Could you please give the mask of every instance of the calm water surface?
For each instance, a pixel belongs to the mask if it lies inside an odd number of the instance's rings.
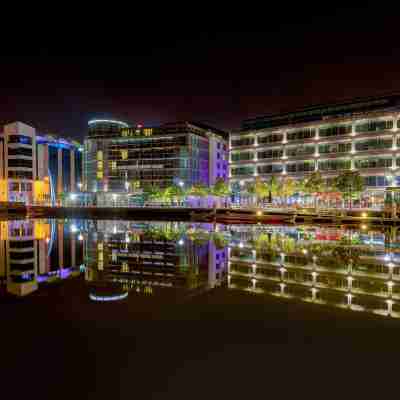
[[[209,290],[237,291],[268,300],[272,296],[284,298],[294,302],[308,302],[310,307],[318,304],[400,318],[400,267],[399,242],[396,231],[362,231],[337,227],[273,226],[234,226],[173,222],[147,222],[96,220],[19,220],[0,222],[0,299],[15,296],[34,296],[54,284],[62,284],[67,280],[84,280],[90,302],[123,302],[132,296],[155,297],[173,291],[178,299],[184,301],[189,297],[198,296]]]

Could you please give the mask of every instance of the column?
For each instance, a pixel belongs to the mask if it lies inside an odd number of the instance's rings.
[[[355,122],[352,122],[352,125],[351,136],[356,136]]]
[[[315,136],[315,140],[319,140],[319,127],[317,127],[316,130]]]
[[[254,278],[252,278],[251,282],[252,280],[252,290],[255,291],[256,289],[256,279]]]
[[[283,139],[282,143],[285,144],[287,143],[287,133],[285,130],[283,133]]]

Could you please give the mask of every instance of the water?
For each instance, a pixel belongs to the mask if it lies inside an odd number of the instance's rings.
[[[321,305],[396,318],[400,318],[400,258],[396,231],[367,231],[336,227],[270,226],[257,225],[249,226],[169,222],[147,222],[92,220],[18,220],[0,222],[0,299],[23,297],[27,302],[39,295],[52,299],[50,290],[51,286],[84,282],[86,301],[93,303],[122,303],[140,299],[155,308],[169,296],[173,296],[178,304],[194,298],[201,299],[207,293],[216,293],[223,298],[232,293],[240,293],[245,296],[256,296],[265,303],[270,302],[273,296],[290,303],[306,303],[310,307]]]

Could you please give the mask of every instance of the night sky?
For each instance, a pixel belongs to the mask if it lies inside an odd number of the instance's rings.
[[[18,120],[31,124],[39,129],[69,137],[83,138],[89,118],[110,117],[147,125],[177,120],[197,120],[224,129],[238,128],[243,119],[317,103],[378,94],[400,90],[399,19],[396,9],[389,7],[368,6],[365,1],[362,8],[332,6],[327,9],[286,4],[262,10],[252,6],[251,10],[237,9],[233,18],[228,7],[223,14],[203,5],[197,5],[204,11],[189,8],[182,14],[158,10],[156,14],[130,13],[121,21],[115,19],[117,13],[80,22],[76,28],[73,20],[66,25],[53,22],[32,30],[32,34],[14,38],[2,52],[0,68],[0,123]],[[120,19],[123,12],[118,10]]]

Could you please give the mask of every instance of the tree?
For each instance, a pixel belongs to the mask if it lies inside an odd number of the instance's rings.
[[[204,184],[200,183],[194,185],[189,189],[188,194],[192,196],[200,198],[199,199],[199,208],[200,206],[200,199],[205,197],[208,196],[209,192],[209,190]]]
[[[181,203],[186,196],[186,192],[181,186],[177,185],[173,185],[168,187],[167,187],[164,192],[164,197],[171,203],[174,201],[178,202],[176,203]]]
[[[260,177],[256,177],[254,185],[255,193],[258,205],[259,205],[260,201],[264,200],[268,195],[269,193],[269,188],[267,184],[263,181],[262,181]]]
[[[279,192],[279,182],[276,176],[271,176],[271,177],[267,184],[268,188],[268,191],[269,203],[272,203],[273,197],[273,196],[277,196]]]
[[[146,185],[143,189],[143,197],[144,201],[155,201],[163,199],[163,191],[156,185]]]
[[[324,180],[322,177],[321,173],[318,171],[314,171],[304,182],[304,192],[313,196],[314,196],[314,204],[316,209],[317,207],[317,199],[318,193],[323,193],[326,189],[326,185]]]
[[[352,206],[352,200],[353,196],[359,196],[364,190],[365,185],[362,177],[358,171],[342,171],[339,176],[335,178],[335,186],[338,191],[342,193],[344,198],[348,198],[350,202],[350,209]]]
[[[285,203],[287,206],[287,201],[288,197],[292,196],[296,191],[296,182],[293,178],[289,177],[286,177],[281,180],[281,183],[278,189],[279,196],[284,198],[285,199]]]
[[[227,196],[230,196],[231,192],[228,185],[227,184],[223,179],[219,178],[218,178],[213,186],[211,187],[210,192],[213,195],[220,198],[225,198],[225,200]]]

